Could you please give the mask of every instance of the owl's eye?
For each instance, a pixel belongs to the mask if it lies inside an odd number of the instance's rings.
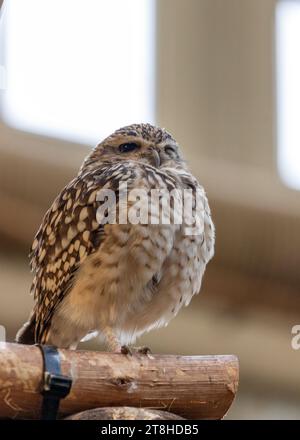
[[[127,143],[122,144],[119,146],[119,150],[121,153],[125,153],[133,151],[139,148],[139,145],[135,143],[131,142],[129,142]]]
[[[165,147],[165,153],[170,156],[173,157],[177,156],[176,149],[173,147],[168,145],[168,146]]]

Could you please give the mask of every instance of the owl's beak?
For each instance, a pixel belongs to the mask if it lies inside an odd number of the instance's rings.
[[[155,167],[159,167],[161,164],[161,160],[160,156],[158,152],[155,148],[153,148],[151,149],[153,161]]]

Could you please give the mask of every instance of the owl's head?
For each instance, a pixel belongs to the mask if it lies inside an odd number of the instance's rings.
[[[118,161],[124,161],[131,160],[146,163],[158,168],[163,167],[182,167],[184,163],[177,143],[173,137],[164,129],[148,124],[134,124],[117,130],[111,135],[99,143],[87,159],[84,165],[91,165],[96,162],[109,162],[114,163]]]

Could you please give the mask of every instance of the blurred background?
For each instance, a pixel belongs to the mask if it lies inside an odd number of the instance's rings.
[[[227,418],[300,418],[300,351],[291,349],[292,327],[300,322],[300,56],[300,0],[101,0],[4,0],[0,25],[0,322],[7,330],[7,340],[13,341],[16,331],[28,316],[32,302],[29,292],[31,278],[27,257],[29,247],[44,213],[60,190],[74,175],[90,148],[113,130],[129,123],[148,121],[167,128],[180,143],[194,173],[207,190],[217,231],[215,257],[208,267],[201,293],[168,327],[145,336],[139,343],[150,345],[154,352],[189,354],[235,354],[239,356],[241,372],[238,396]],[[100,348],[94,341],[92,348]]]

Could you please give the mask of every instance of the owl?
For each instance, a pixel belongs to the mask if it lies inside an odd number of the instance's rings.
[[[136,338],[145,332],[167,325],[183,306],[187,306],[193,296],[199,292],[206,265],[214,253],[214,228],[208,203],[204,190],[189,170],[176,141],[166,130],[147,124],[134,124],[117,130],[94,148],[84,161],[77,175],[61,192],[45,215],[33,243],[30,254],[31,266],[34,276],[32,287],[35,303],[28,322],[17,333],[17,342],[48,344],[63,348],[75,349],[80,341],[98,335],[104,342],[109,351],[130,353]],[[169,222],[163,221],[159,212],[163,204],[162,194],[174,191],[180,195],[185,191],[189,194],[192,211],[201,217],[201,227],[196,230],[189,228],[189,222],[182,214],[182,221],[175,221],[175,210],[182,205],[169,197]],[[124,216],[124,208],[137,214],[136,201],[131,195],[139,191],[148,199],[142,203],[142,208],[149,207],[150,195],[159,193],[156,209],[152,209],[152,215],[142,221],[128,221],[128,216]],[[201,203],[201,210],[195,210],[196,194]],[[109,204],[107,195],[110,191],[114,203]],[[109,208],[115,208],[115,213],[108,215]],[[128,196],[124,200],[124,187]]]

